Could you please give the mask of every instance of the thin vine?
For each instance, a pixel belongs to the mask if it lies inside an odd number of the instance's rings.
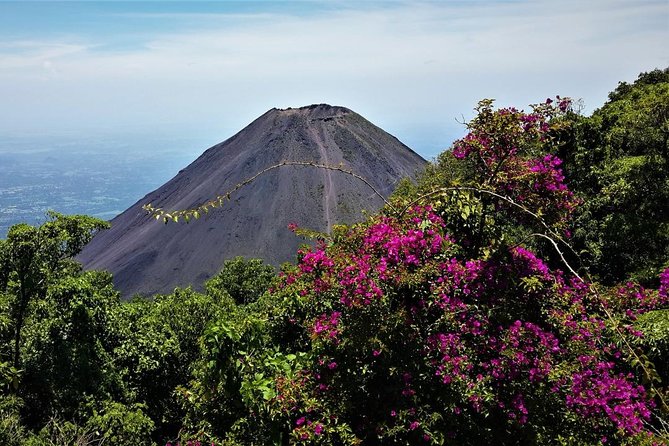
[[[231,195],[247,185],[251,183],[259,177],[273,170],[283,167],[289,166],[310,167],[340,172],[353,177],[361,181],[371,189],[389,208],[394,209],[391,203],[365,178],[342,165],[331,165],[305,161],[283,161],[279,163],[266,168],[237,184],[231,189],[200,205],[190,209],[174,210],[165,210],[162,208],[156,208],[150,203],[143,206],[144,210],[157,220],[161,220],[166,224],[171,221],[178,222],[181,220],[187,223],[192,219],[197,219],[204,214],[207,214],[211,209],[222,207],[226,201],[231,201]]]

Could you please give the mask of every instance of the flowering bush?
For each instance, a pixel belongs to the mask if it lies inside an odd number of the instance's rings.
[[[618,346],[616,324],[667,302],[656,290],[632,293],[626,288],[600,299],[585,282],[551,269],[526,248],[514,247],[490,259],[462,260],[457,242],[449,235],[443,220],[430,206],[413,207],[402,219],[381,216],[344,233],[339,243],[305,252],[296,269],[284,277],[275,297],[296,296],[304,318],[291,323],[303,326],[309,337],[312,361],[303,369],[298,391],[310,396],[308,405],[279,396],[270,403],[294,420],[293,439],[311,445],[316,437],[329,437],[334,424],[345,424],[365,444],[373,439],[419,443],[501,441],[519,437],[537,440],[539,427],[547,438],[557,438],[562,431],[577,433],[586,441],[644,435],[654,404],[623,359],[627,353]],[[614,322],[597,306],[626,309]],[[320,266],[304,268],[317,258]]]
[[[644,342],[637,323],[669,305],[669,269],[662,273],[658,291],[631,282],[605,290],[578,274],[566,241],[578,201],[565,183],[556,135],[571,104],[565,97],[534,106],[531,114],[511,108],[494,111],[491,100],[482,102],[465,138],[455,143],[451,152],[443,157],[458,175],[437,175],[397,196],[382,212],[353,227],[338,227],[312,247],[299,250],[297,265],[286,267],[268,294],[245,308],[238,321],[211,326],[203,341],[207,368],[190,393],[192,401],[203,399],[208,410],[190,417],[204,421],[193,428],[215,429],[230,444],[408,444],[651,444],[667,440],[652,429],[661,428],[659,410],[666,402],[654,384],[661,375],[639,349]],[[226,407],[241,407],[227,426],[221,428],[214,402]],[[305,233],[292,223],[292,231]]]
[[[455,158],[468,164],[473,176],[469,178],[474,184],[509,197],[518,203],[543,216],[545,222],[564,225],[569,219],[578,201],[564,183],[565,178],[561,168],[562,161],[552,154],[545,152],[554,144],[552,133],[560,116],[570,108],[570,100],[565,98],[559,100],[556,107],[550,98],[544,104],[536,105],[531,113],[525,113],[514,108],[505,108],[494,111],[490,100],[482,101],[477,108],[477,117],[468,125],[470,132],[462,139],[454,143],[452,153]]]
[[[274,394],[257,407],[283,421],[294,444],[487,444],[576,442],[582,444],[660,441],[649,432],[655,403],[628,360],[634,355],[625,339],[642,335],[631,327],[638,315],[667,305],[669,269],[662,274],[660,291],[646,290],[632,283],[602,292],[569,269],[562,271],[513,238],[513,232],[486,232],[486,221],[512,221],[521,236],[542,227],[544,237],[553,237],[566,227],[577,201],[564,183],[559,159],[544,152],[550,146],[553,119],[570,106],[563,98],[555,104],[547,102],[528,114],[512,109],[492,110],[490,103],[483,103],[467,137],[455,144],[453,155],[462,162],[470,162],[475,174],[469,186],[444,185],[438,193],[406,198],[404,211],[400,203],[364,223],[335,231],[330,242],[300,251],[298,265],[286,271],[268,299],[269,332],[289,350],[303,352],[302,360],[272,374]],[[469,194],[468,212],[454,212],[454,199],[460,191]],[[484,224],[464,224],[472,215]]]

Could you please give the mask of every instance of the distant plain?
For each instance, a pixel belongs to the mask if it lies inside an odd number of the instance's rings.
[[[46,211],[52,210],[65,214],[85,214],[108,220],[124,210],[169,179],[199,155],[207,147],[200,141],[189,141],[176,138],[147,138],[132,136],[83,137],[79,135],[37,136],[31,134],[0,138],[0,238],[4,238],[12,224],[23,223],[38,224],[46,219]]]

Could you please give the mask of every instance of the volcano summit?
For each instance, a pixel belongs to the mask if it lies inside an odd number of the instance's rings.
[[[216,209],[188,225],[179,223],[164,225],[149,216],[141,207],[148,203],[167,210],[193,208],[227,191],[266,168],[288,160],[331,165],[340,165],[363,177],[383,195],[388,196],[402,177],[414,177],[425,165],[425,160],[395,138],[347,108],[322,104],[293,109],[271,109],[231,138],[210,148],[167,183],[147,195],[111,221],[111,228],[98,234],[79,256],[86,269],[103,269],[114,273],[114,283],[126,297],[136,293],[147,295],[170,292],[177,286],[192,285],[199,288],[205,280],[218,272],[224,260],[238,256],[261,258],[274,265],[295,259],[296,249],[303,241],[286,228],[292,221],[302,227],[327,232],[334,224],[355,222],[363,218],[362,210],[373,212],[381,208],[382,200],[363,182],[345,173],[310,167],[288,166],[269,171],[235,193],[222,209]]]

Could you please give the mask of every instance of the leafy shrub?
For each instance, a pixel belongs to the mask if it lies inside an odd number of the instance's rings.
[[[100,404],[101,407],[93,412],[92,416],[86,421],[86,427],[89,431],[94,433],[101,443],[117,446],[131,446],[156,445],[150,439],[154,426],[154,422],[145,414],[146,406],[141,404],[134,404],[129,406],[116,402],[110,401],[106,401]]]
[[[31,434],[20,444],[23,446],[60,446],[64,445],[73,446],[101,446],[103,443],[95,438],[95,434],[76,424],[71,422],[56,418],[51,418],[37,434]]]
[[[19,446],[22,438],[26,432],[20,421],[20,410],[22,406],[22,402],[17,397],[0,397],[0,444],[8,446]]]
[[[270,265],[265,265],[261,259],[245,259],[241,256],[230,260],[226,260],[220,272],[209,280],[205,285],[208,294],[214,296],[222,293],[226,293],[238,304],[247,304],[256,301],[268,288],[272,280],[275,276],[274,268]]]

